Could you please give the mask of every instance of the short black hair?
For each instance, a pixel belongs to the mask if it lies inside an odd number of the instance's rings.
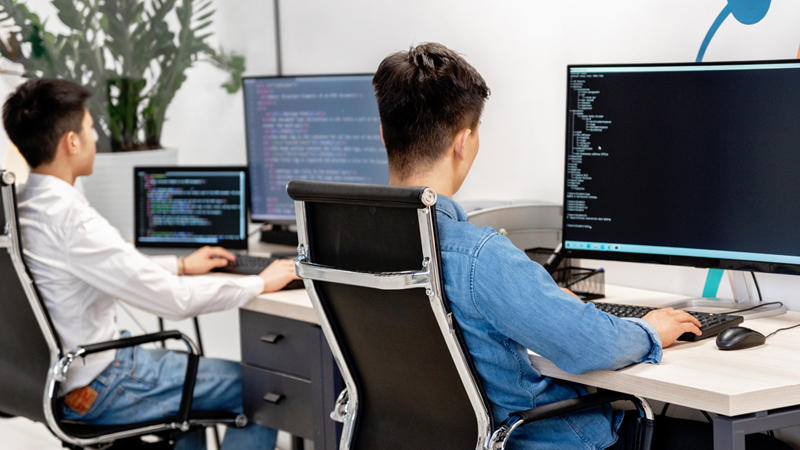
[[[3,125],[9,137],[32,168],[51,162],[55,157],[59,142],[65,133],[72,131],[79,134],[82,130],[82,123],[86,110],[85,101],[93,94],[81,86],[67,79],[42,79],[30,80],[22,84],[7,98],[2,110]]]
[[[404,178],[412,174],[423,165],[435,162],[442,156],[460,130],[468,127],[474,130],[480,119],[485,101],[491,93],[482,76],[457,53],[438,43],[423,43],[404,52],[391,54],[382,61],[373,79],[386,149],[388,154],[390,170]]]

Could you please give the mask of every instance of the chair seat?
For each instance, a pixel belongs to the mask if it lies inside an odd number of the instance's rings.
[[[177,416],[173,416],[154,420],[130,424],[116,425],[95,425],[61,420],[60,424],[64,432],[73,437],[80,439],[89,439],[120,432],[169,423],[177,422]],[[189,420],[190,425],[200,425],[206,422],[235,424],[235,419],[239,414],[226,411],[197,411],[191,413]]]

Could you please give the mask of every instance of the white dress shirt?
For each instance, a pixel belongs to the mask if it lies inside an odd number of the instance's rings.
[[[177,258],[172,256],[148,258],[123,239],[118,231],[103,218],[73,186],[58,178],[45,175],[31,174],[18,193],[19,218],[25,260],[32,274],[65,351],[71,351],[79,346],[117,339],[121,335],[116,325],[116,298],[137,308],[171,320],[179,320],[205,313],[226,310],[242,305],[263,291],[263,280],[257,276],[241,277],[177,276]],[[114,360],[115,351],[107,351],[76,361],[70,366],[67,382],[62,386],[61,394],[88,384]]]

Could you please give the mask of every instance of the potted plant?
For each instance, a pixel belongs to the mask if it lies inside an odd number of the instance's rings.
[[[177,149],[163,149],[160,140],[168,106],[187,77],[185,72],[197,62],[206,61],[229,73],[230,79],[221,86],[231,93],[238,92],[245,67],[244,57],[213,48],[208,42],[214,11],[211,0],[52,0],[53,5],[61,22],[70,30],[66,34],[50,33],[39,16],[19,0],[0,0],[0,24],[10,25],[10,32],[0,44],[0,55],[10,61],[21,64],[24,78],[52,77],[73,80],[94,92],[86,104],[93,117],[98,138],[98,153],[94,175],[84,180],[84,188],[91,203],[128,237],[132,238],[132,166],[137,165],[168,165],[177,163]],[[174,31],[167,22],[177,24]]]

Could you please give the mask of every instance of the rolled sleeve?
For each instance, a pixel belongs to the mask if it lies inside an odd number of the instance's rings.
[[[635,318],[622,318],[625,320],[635,323],[643,328],[647,333],[651,342],[651,351],[643,357],[639,362],[644,363],[659,364],[662,357],[662,342],[658,333],[654,326],[649,322],[643,319]]]

